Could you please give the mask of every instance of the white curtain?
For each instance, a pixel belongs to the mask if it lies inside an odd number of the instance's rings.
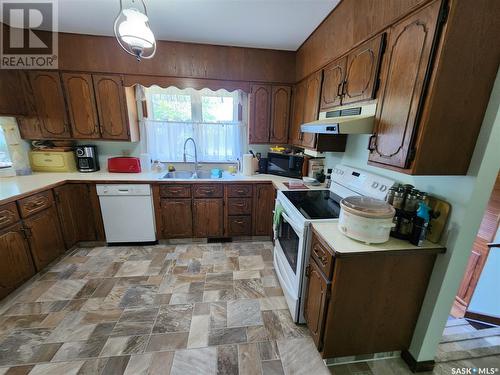
[[[144,120],[143,123],[146,133],[147,150],[153,160],[177,162],[183,161],[183,146],[186,139],[192,137],[195,141],[197,145],[198,160],[205,162],[223,162],[234,161],[242,155],[245,143],[245,125],[241,122],[226,123],[176,122],[164,122],[160,121]],[[192,156],[194,152],[191,141],[187,146],[187,153]]]

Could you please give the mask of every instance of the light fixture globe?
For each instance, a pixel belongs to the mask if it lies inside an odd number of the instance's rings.
[[[142,59],[148,59],[153,57],[156,51],[156,42],[153,34],[150,28],[149,22],[145,5],[143,0],[134,0],[134,2],[140,1],[144,9],[144,13],[135,8],[129,8],[123,9],[122,0],[120,0],[120,11],[115,20],[114,25],[114,31],[116,39],[122,48],[128,53],[136,57],[139,62]]]

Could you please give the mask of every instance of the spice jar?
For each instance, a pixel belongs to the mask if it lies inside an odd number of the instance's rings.
[[[398,209],[402,209],[403,207],[404,202],[405,194],[404,188],[400,186],[394,193],[393,202],[392,204],[394,208]]]
[[[395,184],[390,188],[389,188],[388,192],[385,198],[386,202],[392,205],[393,203],[394,197],[396,192],[399,185],[400,184]]]
[[[419,192],[417,189],[413,189],[406,195],[404,205],[404,211],[410,212],[414,212],[417,210],[419,201]]]

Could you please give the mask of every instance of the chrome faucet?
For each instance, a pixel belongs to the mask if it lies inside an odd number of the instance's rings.
[[[196,175],[198,170],[198,166],[197,151],[196,144],[195,140],[191,137],[190,137],[186,139],[184,143],[183,154],[183,161],[185,164],[187,160],[186,155],[187,157],[186,150],[186,146],[188,142],[188,141],[192,141],[194,148],[195,167],[194,174]]]

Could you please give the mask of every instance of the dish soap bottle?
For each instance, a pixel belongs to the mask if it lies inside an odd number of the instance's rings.
[[[430,218],[430,207],[423,201],[418,202],[418,207],[414,221],[413,230],[410,238],[410,242],[414,245],[418,246],[422,246],[423,241],[425,240],[429,224]]]

